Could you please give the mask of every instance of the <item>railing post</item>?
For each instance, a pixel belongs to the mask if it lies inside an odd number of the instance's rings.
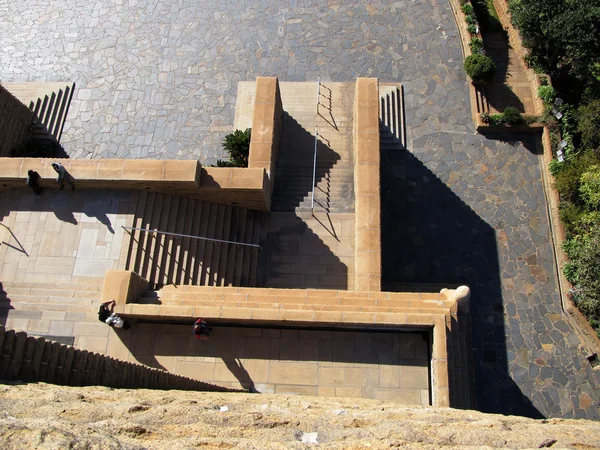
[[[317,111],[317,116],[319,113],[320,95],[321,84],[320,79],[320,74],[318,77],[318,86],[316,107]]]
[[[313,216],[314,214],[314,195],[315,189],[316,175],[316,171],[317,149],[318,137],[319,135],[318,126],[316,126],[315,129],[314,155],[313,160],[313,169],[312,188],[311,209]]]

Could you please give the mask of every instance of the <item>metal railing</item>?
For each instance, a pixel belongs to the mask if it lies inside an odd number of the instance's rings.
[[[314,216],[314,201],[315,203],[314,196],[315,192],[316,172],[317,151],[317,147],[318,139],[319,135],[318,126],[316,126],[315,129],[314,151],[313,164],[313,170],[312,187],[311,210]]]
[[[234,241],[224,240],[212,238],[175,233],[167,232],[156,230],[140,228],[126,226],[122,226],[123,229],[141,231],[149,233],[161,234],[166,235],[181,237],[189,238],[222,243],[240,245],[244,246],[255,247],[262,251],[262,246],[256,244],[246,243]]]
[[[318,77],[318,84],[316,108],[317,110],[317,115],[319,114],[319,110],[321,86],[320,75]]]

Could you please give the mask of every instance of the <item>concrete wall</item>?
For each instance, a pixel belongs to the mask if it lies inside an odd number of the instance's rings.
[[[6,330],[0,325],[0,380],[34,382],[42,382],[74,386],[100,385],[117,388],[169,389],[226,392],[233,390],[206,383],[137,364],[117,360],[106,356],[54,342],[48,341],[43,338],[30,337],[23,331]]]
[[[29,135],[29,128],[34,117],[34,113],[24,105],[0,84],[0,157],[5,157],[9,156],[10,150],[25,143]]]
[[[379,104],[378,80],[374,78],[357,78],[354,110],[354,162],[355,200],[355,291],[377,292],[381,290],[381,253],[380,192]]]
[[[249,168],[264,168],[269,176],[270,184],[269,199],[273,189],[275,177],[275,173],[282,127],[283,111],[278,79],[274,77],[257,77],[252,124],[252,132],[249,157]]]

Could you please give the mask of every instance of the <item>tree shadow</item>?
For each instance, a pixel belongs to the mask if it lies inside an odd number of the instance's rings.
[[[381,165],[382,202],[382,282],[385,288],[400,290],[429,290],[433,285],[436,289],[464,284],[471,288],[472,355],[475,375],[474,392],[478,409],[485,412],[520,415],[538,418],[543,416],[522,393],[509,374],[508,367],[499,263],[495,230],[483,220],[420,161],[409,152],[396,152],[393,160]]]

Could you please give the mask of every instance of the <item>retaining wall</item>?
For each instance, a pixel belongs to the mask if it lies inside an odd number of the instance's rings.
[[[206,383],[145,366],[122,361],[116,359],[47,340],[41,337],[30,337],[23,331],[6,330],[0,325],[0,380],[32,382],[42,382],[73,386],[100,385],[117,388],[171,389],[222,392],[236,392],[233,390]]]

